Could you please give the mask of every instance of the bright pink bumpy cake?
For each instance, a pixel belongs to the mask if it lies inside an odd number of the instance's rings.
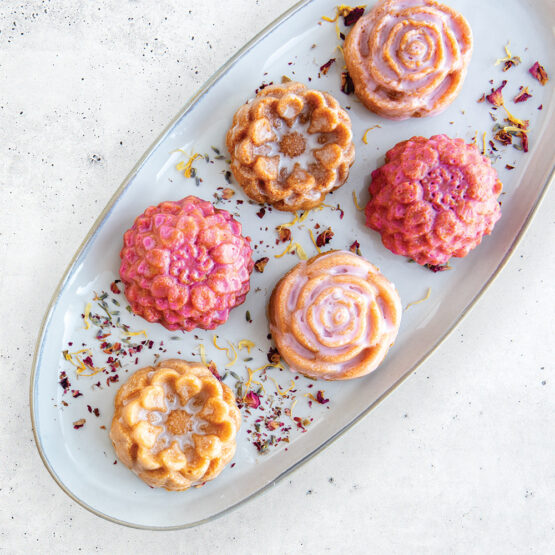
[[[249,286],[249,280],[253,267],[251,256],[250,238],[241,236],[241,225],[225,210],[215,209],[211,203],[191,195],[179,201],[165,202],[147,208],[143,214],[137,217],[131,229],[125,232],[121,258],[120,275],[125,286],[125,294],[134,312],[150,322],[159,322],[169,330],[213,329],[227,320],[230,309],[244,302]]]
[[[416,137],[398,144],[387,152],[384,165],[373,172],[370,187],[371,199],[366,207],[366,225],[381,234],[383,244],[394,253],[409,257],[420,264],[443,265],[452,257],[464,257],[481,242],[483,235],[490,234],[501,213],[497,199],[502,189],[502,185],[488,158],[482,155],[474,144],[466,145],[462,139],[452,139],[444,135],[437,135],[430,138]]]

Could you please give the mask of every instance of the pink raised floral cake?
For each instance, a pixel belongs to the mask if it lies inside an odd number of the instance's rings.
[[[241,236],[241,225],[225,210],[215,209],[211,203],[191,195],[179,201],[169,201],[147,208],[143,214],[137,217],[133,225],[124,235],[124,245],[121,251],[120,275],[125,286],[125,294],[134,312],[150,322],[159,322],[169,330],[213,329],[227,320],[230,310],[244,301],[249,288],[249,281],[253,266],[251,255],[250,238]]]
[[[366,207],[366,225],[381,234],[383,244],[394,253],[409,257],[420,264],[443,265],[452,257],[464,257],[481,242],[483,236],[491,233],[495,223],[501,216],[501,210],[497,199],[502,189],[502,185],[488,158],[482,155],[475,144],[465,144],[462,139],[452,139],[444,135],[437,135],[430,138],[416,137],[398,144],[386,153],[386,163],[372,173],[372,180],[369,188],[371,199]]]

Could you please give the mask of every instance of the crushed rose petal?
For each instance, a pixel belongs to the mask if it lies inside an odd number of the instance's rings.
[[[257,408],[260,406],[261,402],[259,397],[255,392],[251,391],[250,391],[244,396],[244,401],[247,406],[251,408]]]
[[[514,168],[514,166],[507,164],[506,163],[505,168],[508,170],[513,170]]]
[[[316,244],[318,247],[322,247],[330,242],[334,235],[334,232],[330,229],[332,228],[327,228],[327,229],[323,231],[319,234],[318,235],[316,239]]]
[[[341,86],[340,88],[343,93],[347,95],[354,93],[354,84],[351,77],[347,71],[343,71],[341,75]]]
[[[212,361],[208,364],[208,368],[213,375],[220,381],[222,381],[222,378],[217,369],[216,364]]]
[[[261,258],[255,262],[254,267],[258,273],[263,273],[266,266],[269,261],[269,257],[264,257],[262,258]]]
[[[547,73],[545,69],[536,61],[533,66],[529,69],[529,73],[537,80],[539,81],[542,86],[548,82],[549,78]]]
[[[526,133],[522,132],[519,134],[521,139],[521,144],[524,152],[526,153],[529,151],[529,147],[528,136]]]
[[[324,64],[320,67],[320,71],[325,75],[327,74],[331,66],[336,60],[336,58],[332,58],[329,60]]]
[[[73,422],[73,425],[74,429],[78,429],[82,428],[85,424],[86,423],[86,419],[84,418],[82,418],[78,420]]]
[[[350,245],[349,249],[351,252],[361,256],[360,247],[360,243],[356,240]]]
[[[222,197],[224,200],[228,200],[232,198],[235,194],[235,192],[233,189],[229,188],[224,188],[222,192]]]
[[[278,364],[281,360],[281,356],[277,349],[278,348],[272,347],[271,346],[267,354],[268,361],[273,364]]]
[[[486,95],[484,92],[481,97],[476,101],[479,103],[481,103],[485,101],[486,99]]]
[[[441,272],[451,269],[451,267],[447,264],[440,265],[426,264],[425,267],[434,273]]]
[[[502,89],[507,85],[507,80],[503,80],[500,86],[496,89],[491,88],[491,93],[485,97],[491,104],[497,106],[501,106],[504,102],[502,93]]]
[[[278,230],[278,235],[279,241],[284,242],[288,242],[291,238],[291,231],[289,228],[279,227]]]
[[[502,144],[506,146],[512,144],[512,135],[502,129],[501,129],[494,135],[494,139]]]
[[[524,102],[525,101],[532,97],[532,96],[529,92],[528,87],[524,87],[520,86],[519,93],[515,96],[514,101],[516,103]]]
[[[121,280],[116,280],[110,284],[110,289],[114,294],[118,294],[121,293],[121,292],[117,285],[120,281]]]
[[[264,217],[266,210],[263,206],[256,214],[258,217],[262,219]]]
[[[316,399],[318,403],[323,404],[325,404],[329,402],[329,399],[326,399],[324,396],[324,391],[320,390],[318,390],[316,395]]]
[[[348,11],[344,11],[343,13],[344,23],[346,27],[351,26],[355,24],[360,18],[364,13],[364,6],[359,6],[352,8]]]

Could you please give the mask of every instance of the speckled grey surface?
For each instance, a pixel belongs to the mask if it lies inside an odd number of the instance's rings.
[[[555,257],[545,247],[555,244],[555,190],[549,191],[536,218],[510,263],[471,314],[415,375],[358,426],[270,492],[219,520],[191,530],[161,533],[125,529],[95,517],[71,501],[50,478],[34,447],[28,409],[28,384],[32,355],[42,316],[60,276],[103,206],[140,156],[188,98],[232,53],[294,2],[265,0],[201,1],[69,1],[43,2],[3,0],[0,4],[0,274],[0,366],[3,397],[0,408],[0,551],[12,553],[44,552],[259,553],[335,552],[368,553],[546,553],[555,549],[555,452],[553,448],[555,344]]]

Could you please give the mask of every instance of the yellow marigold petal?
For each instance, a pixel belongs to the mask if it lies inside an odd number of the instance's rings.
[[[406,306],[405,311],[412,306],[414,306],[421,303],[426,301],[430,298],[431,292],[431,288],[428,288],[426,295],[426,296],[419,300],[411,302]]]
[[[237,346],[239,350],[241,350],[245,347],[250,355],[251,348],[252,349],[255,345],[255,343],[247,339],[243,339],[238,342]]]

